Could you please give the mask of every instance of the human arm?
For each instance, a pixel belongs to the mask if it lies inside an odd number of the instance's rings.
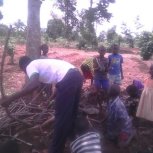
[[[36,73],[32,75],[29,80],[25,85],[23,89],[20,90],[22,91],[19,91],[10,96],[6,97],[5,98],[0,100],[0,104],[4,107],[8,107],[12,102],[13,101],[32,92],[33,91],[40,85],[39,79],[39,75],[40,74]]]
[[[96,58],[94,58],[93,61],[93,67],[94,71],[99,70],[100,69],[97,62]]]
[[[108,73],[109,69],[109,59],[107,57],[105,65],[105,72]]]
[[[53,100],[56,96],[56,84],[53,83],[52,86],[52,93],[50,99],[51,100]]]
[[[101,72],[104,72],[105,70],[105,64],[104,63],[102,64],[99,60],[101,59],[95,58],[93,61],[93,67],[95,71],[97,70]]]
[[[108,58],[108,72],[111,68],[111,55],[109,55]]]

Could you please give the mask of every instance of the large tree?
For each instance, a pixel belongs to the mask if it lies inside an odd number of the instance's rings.
[[[26,50],[26,54],[33,59],[35,59],[39,57],[40,56],[40,52],[39,47],[41,43],[41,39],[40,26],[40,9],[42,1],[40,0],[28,0],[28,12],[27,29],[27,37]]]
[[[0,7],[3,6],[3,0],[0,0]],[[3,17],[1,10],[0,11],[0,21]]]
[[[69,39],[72,32],[72,30],[77,24],[78,19],[76,17],[76,13],[75,15],[76,11],[76,0],[57,0],[56,4],[60,10],[64,13],[64,17],[63,18],[65,22],[65,36],[68,40]]]
[[[126,43],[130,46],[129,47],[133,48],[134,46],[134,38],[133,33],[127,25],[126,23],[122,23],[122,28],[121,26],[122,32],[123,36],[124,35]]]
[[[105,20],[109,20],[112,16],[112,14],[108,12],[108,7],[110,3],[114,3],[116,1],[114,0],[99,0],[93,1],[95,0],[90,0],[90,7],[87,9],[82,11],[80,15],[81,20],[80,23],[80,29],[82,37],[90,44],[93,45],[97,45],[97,40],[95,29],[95,25],[96,23],[100,24]]]
[[[64,31],[63,33],[65,26],[61,19],[54,18],[54,19],[48,21],[47,28],[47,32],[48,36],[54,39],[55,40],[60,37],[63,37],[64,35]]]

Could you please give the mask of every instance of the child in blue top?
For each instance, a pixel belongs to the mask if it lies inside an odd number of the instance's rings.
[[[120,147],[124,147],[127,146],[132,139],[135,133],[135,131],[133,128],[132,121],[127,112],[126,108],[124,104],[120,98],[120,90],[121,90],[119,85],[114,84],[110,87],[109,92],[109,101],[107,107],[107,112],[106,127],[106,131],[105,133],[107,138],[115,143]]]
[[[111,84],[116,84],[120,85],[121,83],[122,78],[123,80],[123,73],[122,69],[123,57],[118,53],[119,51],[119,46],[117,44],[113,44],[111,47],[112,52],[113,52],[112,54],[108,56],[109,64],[109,77]]]

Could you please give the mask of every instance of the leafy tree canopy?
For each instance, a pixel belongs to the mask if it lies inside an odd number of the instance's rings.
[[[47,32],[48,36],[54,39],[58,38],[59,37],[63,37],[64,35],[65,26],[62,20],[61,19],[57,19],[55,18],[53,19],[48,21],[47,30]]]

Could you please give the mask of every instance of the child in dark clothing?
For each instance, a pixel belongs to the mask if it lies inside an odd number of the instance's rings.
[[[104,46],[101,46],[98,51],[99,55],[99,56],[93,59],[94,76],[94,85],[97,91],[97,92],[102,89],[105,91],[108,91],[109,87],[109,81],[107,76],[108,70],[108,59],[104,57],[104,56],[106,52],[106,50]]]
[[[99,55],[100,56],[95,57],[93,60],[94,77],[93,78],[93,87],[95,91],[97,97],[97,101],[99,106],[99,112],[101,115],[102,111],[102,106],[101,104],[106,101],[107,101],[107,95],[109,88],[108,70],[108,59],[104,57],[104,56],[106,52],[106,48],[104,46],[100,46],[98,51]]]
[[[107,113],[108,115],[106,121],[106,129],[107,137],[110,141],[111,140],[117,144],[118,146],[123,147],[127,146],[131,140],[133,138],[134,134],[132,126],[132,122],[127,112],[126,108],[123,103],[119,97],[120,93],[120,88],[119,86],[114,84],[114,85],[111,86],[109,92],[109,99],[110,97],[107,108]]]
[[[126,88],[126,92],[127,92],[129,96],[126,100],[126,103],[125,104],[128,111],[129,115],[135,117],[137,108],[139,102],[140,96],[139,97],[139,92],[138,88],[134,85],[132,85],[134,84],[130,85]]]
[[[47,56],[49,49],[48,45],[47,44],[43,44],[40,46],[41,56],[40,58],[47,58],[49,56]]]
[[[126,100],[126,103],[125,104],[127,108],[128,112],[130,116],[135,117],[137,108],[140,98],[142,91],[144,87],[144,85],[140,82],[142,81],[137,80],[133,80],[133,83],[126,88],[126,92],[127,92],[129,96]]]

